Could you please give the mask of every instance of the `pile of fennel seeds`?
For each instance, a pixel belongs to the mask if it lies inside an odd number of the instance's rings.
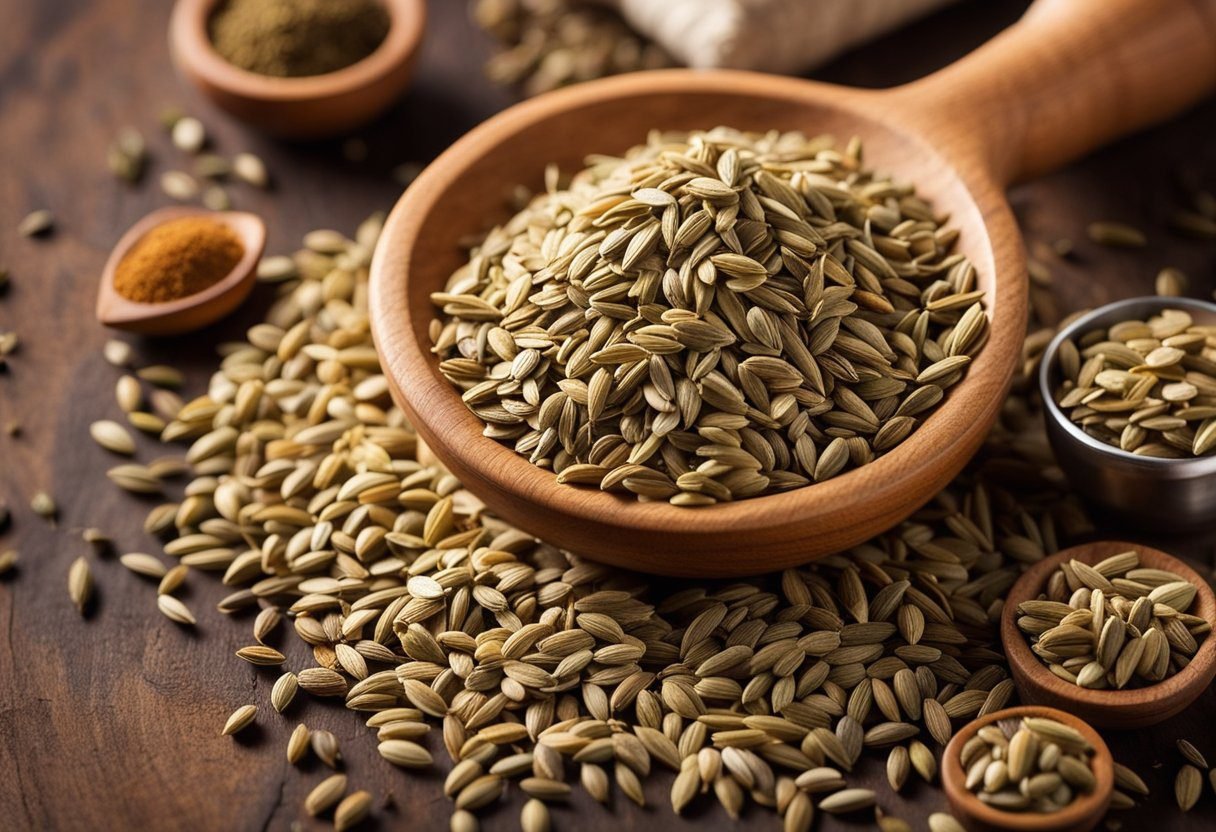
[[[171,442],[185,442],[193,475],[183,500],[153,509],[147,528],[168,537],[167,558],[220,576],[233,592],[218,605],[224,614],[260,607],[241,659],[280,674],[274,685],[259,685],[271,709],[237,701],[225,730],[240,731],[256,720],[277,720],[296,696],[320,696],[365,714],[386,761],[410,770],[452,766],[443,788],[453,802],[453,829],[469,830],[516,787],[529,796],[524,823],[533,824],[576,786],[605,802],[613,793],[643,803],[642,782],[669,769],[673,809],[712,799],[733,817],[751,803],[779,812],[789,830],[808,829],[816,811],[878,816],[882,793],[848,786],[849,773],[867,756],[886,756],[890,786],[902,790],[911,776],[935,783],[939,753],[956,726],[1007,704],[1013,690],[995,628],[1004,594],[1023,569],[1087,527],[1078,507],[1043,475],[1045,440],[1024,400],[1013,398],[984,455],[991,480],[972,469],[902,526],[846,553],[804,568],[756,579],[671,586],[583,560],[545,545],[495,519],[420,447],[411,428],[391,401],[367,331],[365,263],[379,226],[373,219],[350,240],[334,232],[314,232],[293,259],[268,259],[262,275],[283,284],[281,297],[243,343],[226,344],[206,394],[185,402],[165,429]],[[319,778],[302,811],[333,816],[341,829],[374,811],[368,793],[334,774]],[[342,767],[335,735],[297,724],[286,749],[291,763],[313,754],[326,766]],[[287,623],[312,650],[312,665],[300,666],[262,642]],[[1129,773],[1119,802],[1127,806],[1144,785]],[[883,829],[908,829],[907,823],[885,814]]]
[[[558,475],[559,481],[697,507],[806,486],[872,461],[907,438],[957,381],[987,339],[988,325],[973,265],[952,249],[958,233],[944,226],[912,188],[866,170],[857,140],[838,151],[828,137],[809,139],[797,133],[750,134],[719,127],[706,133],[653,134],[621,159],[596,157],[564,187],[551,174],[548,190],[490,234],[432,299],[440,313],[430,329],[441,371],[486,426],[483,432]]]

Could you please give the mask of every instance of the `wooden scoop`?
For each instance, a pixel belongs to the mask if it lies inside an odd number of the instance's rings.
[[[594,559],[656,573],[705,576],[738,575],[780,569],[848,548],[898,523],[949,483],[976,451],[999,412],[1019,356],[1025,328],[1027,279],[1022,241],[1003,192],[1007,184],[1057,167],[1118,136],[1175,114],[1216,87],[1216,0],[1039,0],[1019,23],[952,67],[910,85],[885,91],[853,90],[795,79],[740,72],[673,71],[640,73],[583,84],[517,105],[474,129],[435,161],[412,185],[391,214],[372,265],[371,308],[374,334],[395,395],[435,454],[497,514],[548,541]],[[903,444],[870,464],[823,483],[784,493],[692,510],[566,486],[513,451],[481,435],[482,425],[438,371],[427,330],[436,313],[429,299],[465,257],[458,240],[507,217],[503,196],[518,182],[539,188],[546,163],[577,171],[588,153],[614,153],[644,141],[649,129],[708,129],[720,124],[749,130],[797,130],[864,139],[867,165],[913,183],[962,232],[958,247],[975,264],[991,321],[991,339],[943,404]]]
[[[114,248],[105,266],[99,287],[96,316],[104,325],[150,335],[172,335],[199,329],[227,315],[243,302],[253,288],[257,266],[265,246],[266,228],[261,218],[254,214],[234,211],[218,212],[184,206],[160,209],[147,215],[128,230]],[[116,268],[136,244],[155,228],[169,221],[195,216],[209,219],[228,226],[241,240],[244,250],[242,258],[228,275],[200,292],[174,301],[159,303],[144,303],[131,300],[119,294],[114,285]]]

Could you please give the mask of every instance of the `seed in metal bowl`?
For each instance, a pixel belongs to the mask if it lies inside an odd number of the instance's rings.
[[[1181,458],[1211,454],[1216,448],[1216,326],[1197,324],[1187,311],[1167,308],[1146,321],[1128,320],[1084,333],[1076,342],[1064,341],[1059,351],[1058,367],[1061,380],[1055,395],[1056,404],[1074,424],[1091,437],[1136,455],[1167,458]]]

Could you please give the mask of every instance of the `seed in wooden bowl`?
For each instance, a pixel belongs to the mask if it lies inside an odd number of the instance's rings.
[[[974,747],[964,749],[965,786],[983,802],[997,809],[1014,812],[1054,813],[1066,807],[1080,794],[1091,792],[1097,783],[1089,760],[1094,750],[1080,733],[1071,727],[1048,718],[1003,719],[980,730],[973,740]]]
[[[1111,556],[1091,566],[1074,558],[1050,575],[1041,597],[1021,603],[1017,610],[1017,626],[1029,639],[1033,653],[1059,678],[1089,689],[1120,689],[1154,684],[1175,674],[1192,657],[1211,628],[1210,622],[1188,613],[1195,600],[1198,588],[1181,576],[1165,570],[1141,568],[1138,553],[1133,550]]]
[[[1089,436],[1133,454],[1167,458],[1181,458],[1206,455],[1216,450],[1216,348],[1208,343],[1216,333],[1216,327],[1197,324],[1187,311],[1167,308],[1146,321],[1130,320],[1090,331],[1076,341],[1060,345],[1058,370],[1061,379],[1054,400],[1067,417]]]
[[[440,370],[485,425],[483,432],[557,475],[559,481],[692,507],[811,485],[873,460],[902,442],[960,378],[987,338],[988,327],[974,266],[953,248],[956,233],[938,225],[929,206],[906,187],[863,168],[859,144],[840,151],[828,140],[794,133],[758,135],[720,128],[689,134],[657,134],[619,159],[599,159],[562,187],[554,186],[482,242],[431,301],[441,311],[431,330]]]

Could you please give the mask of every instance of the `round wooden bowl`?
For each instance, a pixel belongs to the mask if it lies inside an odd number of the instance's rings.
[[[214,50],[208,35],[208,20],[220,0],[178,0],[171,15],[169,35],[172,58],[179,71],[224,111],[272,135],[294,139],[309,139],[343,134],[367,123],[398,99],[407,87],[424,29],[426,13],[424,0],[382,0],[390,15],[390,28],[385,40],[372,54],[350,66],[322,75],[302,77],[273,77],[250,72],[229,63]]]
[[[1193,659],[1181,672],[1154,685],[1120,690],[1095,690],[1082,688],[1056,677],[1032,651],[1025,635],[1016,625],[1016,611],[1019,604],[1039,597],[1050,574],[1063,563],[1074,558],[1090,565],[1112,555],[1134,549],[1139,552],[1142,565],[1175,572],[1198,587],[1196,601],[1190,613],[1216,622],[1216,597],[1207,581],[1181,560],[1158,550],[1127,542],[1104,541],[1081,545],[1060,552],[1036,564],[1016,582],[1007,595],[1001,619],[1001,639],[1020,698],[1026,702],[1063,709],[1095,725],[1120,729],[1140,728],[1157,724],[1183,711],[1206,690],[1216,674],[1216,637],[1211,632],[1203,638]]]
[[[388,219],[372,264],[371,309],[373,332],[393,394],[439,459],[499,516],[557,545],[594,559],[646,572],[707,577],[752,574],[788,567],[849,548],[895,525],[940,491],[970,459],[998,414],[1021,350],[1026,316],[1026,270],[1022,243],[1003,191],[1009,181],[1057,166],[1104,140],[1179,108],[1216,83],[1216,48],[1203,39],[1197,13],[1188,0],[1172,0],[1168,16],[1140,0],[1050,0],[1036,5],[1025,20],[971,57],[919,83],[887,91],[861,91],[756,73],[675,71],[639,73],[574,86],[517,105],[482,124],[449,148],[409,188]],[[618,153],[645,140],[647,131],[706,129],[721,123],[749,131],[794,130],[864,138],[867,165],[913,183],[960,231],[958,249],[974,263],[991,325],[988,343],[944,402],[902,445],[859,470],[795,491],[691,510],[558,484],[554,475],[481,434],[483,426],[439,372],[427,332],[436,311],[428,298],[466,258],[458,241],[510,216],[503,196],[519,183],[539,188],[546,163],[577,171],[588,153]],[[1212,64],[1212,73],[1178,73],[1188,81],[1142,88],[1144,40],[1174,43],[1174,50],[1148,50],[1172,64],[1179,52]],[[1131,52],[1137,68],[1128,87],[1112,89],[1109,72],[1084,60],[1090,54],[1117,61]]]
[[[254,285],[257,265],[264,250],[266,235],[265,225],[258,215],[245,212],[215,212],[204,209],[180,206],[161,209],[148,214],[125,233],[111,252],[101,278],[95,315],[103,325],[149,335],[171,335],[197,330],[229,314],[246,299]],[[226,225],[236,233],[244,246],[244,254],[230,274],[202,291],[179,300],[163,303],[140,303],[119,295],[114,286],[115,272],[123,257],[151,230],[168,221],[193,216],[204,217]]]
[[[1110,804],[1114,782],[1114,762],[1111,753],[1100,735],[1088,724],[1071,713],[1044,706],[1019,706],[998,711],[970,722],[954,735],[944,751],[942,765],[942,782],[954,815],[970,832],[1089,832],[1102,820]],[[961,753],[964,746],[983,727],[1003,719],[1037,717],[1050,718],[1080,731],[1094,748],[1091,765],[1097,781],[1094,791],[1079,797],[1061,812],[1050,814],[1006,811],[987,805],[965,787],[965,772],[961,764]]]

